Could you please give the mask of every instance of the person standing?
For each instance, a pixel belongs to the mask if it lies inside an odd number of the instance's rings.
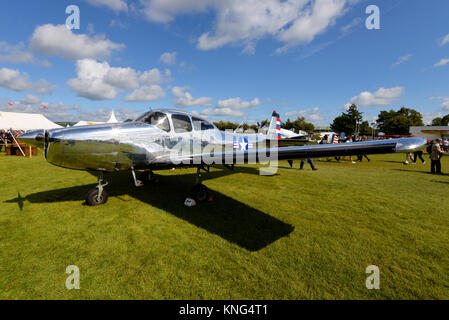
[[[438,138],[434,144],[433,143],[431,154],[431,173],[434,174],[442,174],[441,167],[441,158],[443,154],[443,152],[441,146],[442,139]]]
[[[447,152],[449,152],[449,139],[444,139],[442,143],[444,151]]]

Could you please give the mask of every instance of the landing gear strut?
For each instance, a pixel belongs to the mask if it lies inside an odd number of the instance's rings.
[[[192,189],[190,193],[191,197],[198,203],[204,202],[208,200],[209,198],[209,189],[201,183],[201,177],[202,179],[201,173],[201,169],[200,166],[197,170],[196,180],[196,184]]]
[[[103,172],[100,172],[98,179],[98,184],[96,188],[89,191],[86,197],[86,201],[87,205],[92,206],[96,206],[101,205],[106,203],[108,199],[108,195],[107,193],[104,189],[108,184],[108,182],[103,180]]]

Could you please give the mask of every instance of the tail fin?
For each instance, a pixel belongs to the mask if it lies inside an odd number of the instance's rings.
[[[334,144],[338,144],[339,142],[339,138],[337,134],[334,134],[333,133],[332,138],[330,143]]]
[[[272,116],[271,120],[267,134],[270,140],[280,140],[281,138],[281,132],[280,134],[281,126],[280,115],[275,111],[274,110]]]

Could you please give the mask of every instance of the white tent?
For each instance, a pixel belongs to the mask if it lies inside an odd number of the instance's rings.
[[[118,119],[117,121],[114,111],[112,111],[109,119],[107,122],[108,123],[118,123]]]
[[[62,128],[62,127],[49,120],[41,114],[19,113],[6,112],[0,111],[0,129],[7,130],[11,129],[16,130],[25,130],[23,131],[33,130],[46,129],[45,130],[57,128]]]
[[[105,122],[98,122],[84,121],[80,121],[73,126],[84,126],[89,125],[102,124]]]
[[[85,121],[80,121],[73,126],[81,126],[92,125],[108,123],[116,123],[120,122],[116,119],[114,111],[112,111],[109,119],[107,122],[103,122]]]

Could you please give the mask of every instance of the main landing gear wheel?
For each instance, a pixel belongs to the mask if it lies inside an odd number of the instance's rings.
[[[108,195],[106,191],[104,189],[101,194],[99,194],[99,190],[96,188],[89,191],[86,197],[86,203],[90,206],[96,206],[101,205],[106,203],[108,199]]]
[[[96,188],[89,191],[86,197],[86,204],[90,206],[96,206],[101,205],[106,203],[108,199],[108,195],[106,191],[104,189],[108,184],[108,182],[103,183],[103,172],[100,172],[98,180],[98,183]]]
[[[208,200],[209,198],[209,189],[205,186],[202,184],[197,184],[192,188],[191,193],[192,198],[198,203],[204,202]]]

